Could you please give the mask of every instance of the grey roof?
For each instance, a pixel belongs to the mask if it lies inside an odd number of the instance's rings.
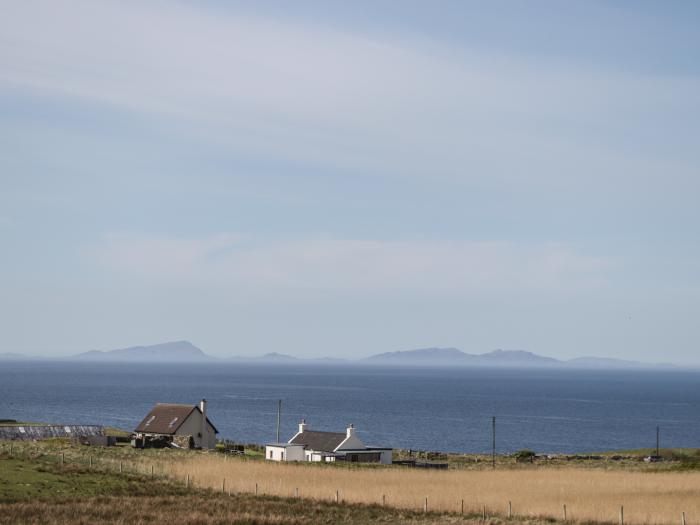
[[[0,426],[0,440],[33,440],[53,438],[78,438],[92,436],[100,436],[104,435],[104,427],[93,425],[20,425],[13,426]]]
[[[317,431],[308,431],[308,430],[296,435],[290,442],[293,444],[302,444],[311,450],[326,452],[333,452],[347,437],[345,433],[341,433]]]
[[[175,404],[159,403],[151,410],[137,427],[134,432],[153,434],[174,435],[180,427],[190,415],[195,410],[201,414],[199,407],[192,405]],[[208,418],[207,421],[212,427],[216,433],[219,433]]]

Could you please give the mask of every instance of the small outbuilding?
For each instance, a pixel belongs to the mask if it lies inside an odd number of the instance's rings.
[[[299,431],[286,443],[271,443],[266,445],[265,457],[269,460],[276,461],[301,461],[324,462],[340,461],[359,462],[370,462],[386,464],[392,464],[392,448],[366,446],[357,435],[355,427],[351,424],[344,433],[340,432],[314,431],[308,429],[304,419],[299,425]]]
[[[207,417],[206,400],[202,399],[199,405],[159,403],[150,411],[134,431],[135,442],[141,446],[146,446],[150,443],[161,443],[178,446],[182,448],[213,449],[216,445],[216,435],[218,431]]]

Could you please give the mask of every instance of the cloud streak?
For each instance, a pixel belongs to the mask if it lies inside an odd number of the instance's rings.
[[[381,241],[354,239],[306,239],[276,241],[235,234],[223,234],[198,238],[153,237],[124,234],[108,234],[99,245],[90,248],[91,257],[101,268],[153,282],[187,285],[202,285],[259,289],[336,291],[351,293],[417,292],[430,294],[495,293],[568,293],[599,288],[605,285],[615,263],[609,259],[581,254],[567,246],[548,244],[532,246],[513,243],[454,243]]]
[[[589,141],[583,143],[577,131],[582,127],[609,133],[612,116],[622,121],[641,112],[652,122],[700,90],[694,77],[655,77],[592,69],[581,65],[548,62],[450,47],[405,37],[357,34],[296,22],[265,19],[233,12],[212,12],[180,4],[153,2],[72,1],[70,9],[58,2],[31,0],[1,8],[4,43],[0,57],[0,87],[87,100],[129,111],[181,122],[191,135],[204,134],[223,148],[329,167],[425,177],[447,176],[468,180],[490,178],[521,185],[524,171],[529,184],[575,179],[583,173],[592,179],[616,177],[632,171],[638,175],[651,171],[648,164]]]

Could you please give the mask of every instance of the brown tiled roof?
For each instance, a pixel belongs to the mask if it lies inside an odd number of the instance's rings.
[[[197,406],[191,405],[159,403],[154,407],[137,427],[134,432],[172,435],[176,433],[178,429],[195,409],[200,414],[202,413]],[[216,429],[207,418],[207,421],[218,434]]]
[[[333,452],[347,437],[345,433],[341,433],[317,431],[304,431],[293,438],[289,443],[305,445],[307,449],[324,452]]]

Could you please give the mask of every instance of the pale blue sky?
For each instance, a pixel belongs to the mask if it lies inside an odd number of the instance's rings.
[[[303,356],[353,357],[426,346],[455,346],[472,353],[517,348],[562,358],[593,355],[700,364],[700,206],[700,5],[696,2],[234,2],[30,1],[0,3],[0,311],[3,351],[56,355],[187,338],[213,355],[253,355],[275,350]]]

